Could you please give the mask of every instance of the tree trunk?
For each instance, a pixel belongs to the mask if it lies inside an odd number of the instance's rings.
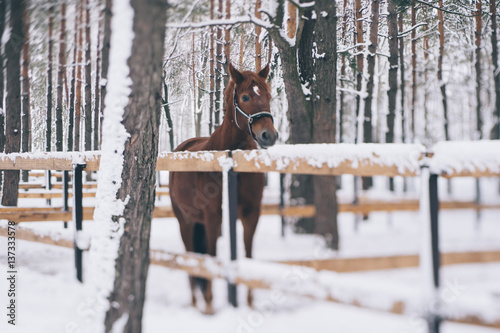
[[[398,21],[397,6],[394,0],[390,0],[388,3],[388,12],[387,21],[388,29],[389,61],[389,68],[388,79],[389,83],[388,98],[387,131],[385,137],[385,143],[394,143],[394,130],[396,107],[396,102],[398,87],[398,79],[397,75],[398,71]],[[389,190],[394,192],[394,180],[391,176],[389,179]]]
[[[59,47],[59,60],[58,73],[57,86],[56,109],[56,151],[63,151],[63,83],[65,70],[66,42],[65,40],[66,36],[66,4],[62,2],[61,7],[61,19]]]
[[[315,79],[313,87],[314,125],[313,141],[319,143],[335,143],[336,133],[336,72],[337,54],[336,49],[337,45],[336,36],[336,13],[335,2],[330,0],[315,0],[315,11],[319,13],[315,26],[316,56],[314,67]],[[339,239],[337,221],[337,215],[338,209],[336,193],[336,176],[314,176],[314,198],[316,211],[315,216],[315,232],[324,236],[328,247],[334,249],[339,249]]]
[[[51,151],[52,143],[52,92],[53,88],[52,87],[53,47],[53,23],[54,9],[53,5],[50,5],[49,10],[48,35],[48,50],[47,73],[47,99],[46,122],[46,150],[47,152]]]
[[[224,55],[222,67],[223,67],[223,86],[221,92],[223,93],[228,84],[229,80],[229,72],[228,68],[230,60],[231,48],[231,26],[225,26],[224,31]],[[230,21],[231,15],[231,0],[226,0],[225,11],[226,14],[225,19]]]
[[[223,103],[221,95],[223,94],[222,87],[222,64],[223,60],[222,39],[222,27],[217,27],[217,34],[215,42],[216,43],[215,72],[215,96],[214,129],[218,128],[220,124],[220,112],[222,108],[222,103]],[[218,0],[218,11],[219,13],[218,18],[221,19],[223,18],[223,0]]]
[[[262,54],[262,46],[260,42],[261,28],[260,26],[255,25],[255,35],[256,33],[255,40],[255,68],[256,72],[260,71],[262,68],[261,62]],[[262,0],[256,0],[255,7],[255,16],[259,19],[261,19],[261,11]]]
[[[79,1],[80,6],[78,12],[78,32],[77,53],[76,69],[75,104],[74,144],[74,151],[80,151],[81,122],[82,100],[82,61],[83,56],[82,52],[83,42],[83,15],[84,17],[83,8],[83,4]]]
[[[446,141],[450,140],[449,131],[449,123],[447,103],[446,86],[444,81],[442,72],[444,52],[444,16],[442,10],[438,10],[438,20],[439,42],[439,49],[438,62],[437,77],[440,88],[442,99],[443,110],[445,139]],[[439,0],[439,7],[443,9],[443,0]]]
[[[475,60],[476,82],[476,139],[482,139],[482,131],[483,123],[482,125],[481,106],[481,92],[482,88],[481,71],[481,50],[482,28],[482,0],[476,0],[476,8],[475,21],[476,19],[475,42],[476,47],[475,50]]]
[[[84,113],[85,121],[85,151],[89,151],[92,150],[92,114],[91,91],[91,86],[92,82],[91,73],[91,44],[90,13],[90,9],[89,0],[86,0],[85,4],[86,8],[85,13],[86,22],[85,27],[85,34],[86,38],[85,45],[85,85],[84,89],[85,93],[85,115]],[[87,173],[87,180],[89,177],[90,173]]]
[[[209,58],[210,64],[210,82],[209,105],[209,135],[211,135],[213,131],[213,127],[214,125],[213,121],[213,117],[215,110],[214,110],[215,78],[215,68],[214,64],[215,60],[215,45],[214,28],[212,25],[210,28],[210,60]],[[214,0],[210,0],[210,20],[214,20]]]
[[[200,137],[201,128],[201,124],[198,120],[197,107],[197,84],[196,80],[195,63],[195,35],[193,32],[192,37],[192,52],[191,56],[192,66],[192,74],[193,94],[193,98],[192,102],[193,108],[193,117],[195,128],[195,135],[196,137]]]
[[[398,45],[397,6],[394,0],[390,0],[388,4],[388,17],[387,17],[389,40],[388,38],[389,50],[389,70],[388,79],[389,83],[388,100],[387,129],[385,139],[386,143],[394,143],[394,126],[396,107],[396,100],[398,88],[398,80],[397,76],[398,70]]]
[[[76,85],[77,52],[78,46],[77,47],[78,33],[78,4],[75,7],[75,20],[73,46],[72,74],[70,83],[69,102],[68,127],[67,147],[68,151],[72,151],[74,147],[74,139],[75,107],[76,99],[75,101]]]
[[[0,70],[0,88],[0,152],[4,152],[5,142],[5,120],[4,97],[4,70],[3,72],[4,64],[4,57],[3,52],[0,52]],[[5,29],[6,0],[0,0],[0,36],[2,36]],[[3,181],[3,171],[0,170],[0,188]],[[2,38],[0,38],[0,49],[1,51],[3,46],[2,43]]]
[[[402,131],[401,136],[402,142],[405,143],[406,141],[406,136],[405,109],[405,75],[404,52],[404,38],[402,35],[399,39],[399,52],[400,84],[400,88],[401,122]],[[403,13],[399,13],[398,22],[399,31],[403,31]]]
[[[99,140],[100,136],[100,107],[101,103],[100,98],[100,81],[101,71],[100,67],[101,59],[101,49],[100,44],[101,34],[103,27],[103,21],[101,18],[97,31],[96,59],[95,75],[94,96],[93,128],[93,150],[100,150]]]
[[[103,38],[101,54],[101,62],[100,99],[100,127],[101,127],[99,131],[100,135],[100,140],[102,143],[102,126],[103,114],[105,106],[105,102],[106,90],[108,74],[109,60],[110,38],[111,33],[110,24],[112,14],[111,10],[112,0],[105,0],[105,4],[103,12],[104,27],[103,32]]]
[[[424,82],[428,82],[428,60],[429,46],[428,25],[427,8],[423,6],[423,16],[425,24],[422,28],[423,34],[423,46],[422,44],[424,63]],[[423,86],[424,99],[423,103],[424,109],[424,140],[421,140],[429,146],[432,144],[432,139],[430,135],[429,128],[429,111],[427,105],[428,97],[428,93],[427,86],[425,83]]]
[[[417,44],[416,35],[416,29],[414,28],[416,24],[416,7],[415,0],[413,0],[411,10],[411,22],[412,28],[411,37],[411,49],[412,57],[411,61],[412,65],[412,89],[411,112],[411,142],[415,142],[415,115],[416,109],[417,87],[417,63],[416,42]]]
[[[24,42],[23,13],[26,9],[26,5],[24,0],[19,0],[10,2],[9,34],[9,38],[5,45],[6,71],[6,82],[10,83],[6,87],[5,105],[6,113],[5,123],[6,129],[5,153],[12,153],[19,152],[21,147],[21,70],[20,66],[21,60],[21,52]],[[19,171],[15,170],[4,171],[4,180],[2,196],[2,205],[7,206],[16,206],[18,197],[18,188],[20,177]]]
[[[345,105],[344,98],[345,94],[343,90],[340,91],[339,114],[339,142],[342,143],[343,141],[343,125],[345,109]],[[343,7],[342,30],[342,35],[341,39],[343,44],[345,45],[346,38],[347,22],[348,17],[347,14],[347,0],[343,0]],[[343,52],[341,56],[341,60],[340,83],[340,88],[345,88],[345,81],[347,80],[346,75],[346,61],[345,52]],[[339,181],[341,178],[339,176]]]
[[[24,38],[24,42],[22,50],[22,127],[21,152],[27,152],[31,151],[31,121],[30,98],[30,79],[29,75],[30,57],[30,37],[29,33],[30,25],[30,19],[28,10],[24,10],[23,17],[23,23],[25,35]],[[28,182],[29,178],[29,171],[25,169],[22,173],[22,182]]]
[[[500,139],[500,76],[498,62],[498,51],[497,28],[497,10],[495,1],[490,1],[491,25],[492,62],[493,64],[493,73],[495,88],[495,98],[494,119],[495,119],[491,137],[493,139]]]
[[[361,11],[362,7],[361,0],[355,0],[354,5],[355,3],[354,13],[355,11],[355,28],[354,32],[355,42],[358,46],[357,48],[356,63],[356,90],[360,93],[362,89],[362,85],[364,65],[363,52],[364,48],[362,44],[363,44],[364,40],[363,35],[363,20]],[[360,138],[358,136],[359,128],[361,125],[359,119],[359,115],[361,111],[361,98],[360,94],[356,94],[356,129],[355,142],[357,143]]]
[[[365,102],[364,109],[363,140],[364,143],[373,143],[373,136],[372,132],[373,128],[372,119],[373,118],[372,111],[372,104],[374,89],[375,66],[376,60],[376,55],[378,40],[378,32],[379,14],[380,0],[372,0],[371,5],[370,41],[368,48],[367,63],[367,72],[368,76]],[[362,177],[363,189],[369,189],[373,184],[373,177]]]
[[[175,148],[174,141],[173,123],[171,115],[169,103],[168,86],[165,80],[166,75],[164,72],[163,81],[162,79],[163,91],[163,97],[162,104],[164,108],[166,118],[168,127],[169,127],[169,142],[171,151],[174,151]]]
[[[119,306],[111,306],[106,314],[105,325],[107,332],[113,331],[116,322],[125,318],[125,324],[122,332],[140,333],[142,329],[142,320],[149,261],[149,250],[150,230],[155,198],[155,172],[158,149],[159,126],[160,122],[162,64],[164,52],[163,46],[165,33],[166,13],[166,2],[159,0],[130,0],[134,11],[133,22],[134,37],[132,44],[131,56],[128,62],[132,84],[130,97],[123,116],[123,125],[130,136],[125,142],[124,161],[121,186],[118,192],[118,199],[126,201],[123,216],[114,216],[115,220],[121,219],[125,221],[123,234],[120,238],[119,253],[115,266],[116,270],[113,290],[108,301]]]

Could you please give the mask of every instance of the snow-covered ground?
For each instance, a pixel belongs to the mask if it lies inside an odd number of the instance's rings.
[[[239,299],[241,307],[234,309],[226,303],[227,287],[223,280],[214,281],[214,299],[215,315],[207,316],[190,306],[191,297],[186,273],[152,265],[149,272],[144,319],[144,332],[276,332],[367,332],[402,333],[425,332],[425,325],[417,315],[401,316],[293,296],[285,294],[277,301],[270,290],[255,290],[255,310],[245,306],[246,289],[240,286]],[[73,250],[18,240],[17,245],[18,277],[18,321],[16,326],[7,325],[5,314],[0,322],[0,332],[85,332],[100,306],[99,298],[90,292],[88,286],[78,283],[74,277]],[[418,253],[421,241],[419,216],[416,212],[371,213],[369,220],[360,222],[355,230],[355,217],[351,214],[339,214],[341,249],[338,253],[320,250],[321,257],[348,257],[411,254]],[[500,250],[500,209],[482,211],[480,223],[476,223],[476,212],[471,210],[442,211],[440,215],[440,243],[442,251]],[[500,263],[446,266],[442,268],[443,287],[453,283],[458,287],[456,296],[451,302],[458,306],[468,304],[476,307],[480,313],[482,304],[500,305]],[[307,235],[297,235],[288,230],[285,238],[281,238],[281,219],[276,216],[263,216],[255,234],[254,257],[261,260],[316,259],[322,243],[319,237]],[[417,268],[395,270],[342,274],[343,276],[366,280],[371,285],[392,283],[397,287],[419,292],[421,273]],[[175,219],[155,219],[152,228],[151,248],[179,252],[184,251]],[[35,228],[42,233],[60,233],[64,237],[72,237],[72,229],[62,229],[62,222],[24,223],[25,227]],[[474,200],[474,181],[470,179],[454,180],[454,199]],[[443,323],[443,332],[475,333],[500,331],[481,327],[450,323]],[[497,179],[483,179],[483,201],[492,203],[499,202]],[[2,237],[0,243],[0,271],[7,272],[6,239]],[[375,180],[378,190],[371,191],[368,195],[379,198],[390,196],[382,189],[384,178]],[[344,188],[338,195],[343,200],[348,200],[351,194],[350,177],[344,177]],[[3,276],[0,280],[0,302],[5,310],[7,282]],[[24,205],[45,204],[44,200],[30,199],[20,203]],[[441,181],[441,198],[446,198],[446,183]],[[88,280],[85,268],[90,263],[84,256],[84,279]],[[168,198],[164,197],[157,204],[168,204]],[[94,199],[86,199],[86,205],[90,205]],[[271,186],[277,179],[270,177]],[[240,242],[239,254],[244,253]],[[274,201],[272,193],[267,200]],[[54,205],[59,204],[58,200],[53,200]],[[397,179],[397,187],[402,185]]]

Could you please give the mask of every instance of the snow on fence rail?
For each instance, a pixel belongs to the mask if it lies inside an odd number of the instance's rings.
[[[404,315],[421,314],[420,292],[419,288],[409,288],[403,285],[394,285],[394,281],[374,280],[370,278],[347,276],[331,271],[320,270],[302,265],[291,265],[287,263],[264,262],[252,259],[241,259],[236,263],[235,278],[237,284],[242,284],[251,288],[266,289],[272,289],[273,291],[364,308]],[[158,250],[151,250],[151,264],[162,266],[172,269],[180,269],[192,275],[211,279],[218,278],[227,279],[229,270],[225,267],[225,263],[211,256],[193,253],[180,254],[163,252]],[[441,313],[444,318],[451,321],[497,328],[500,328],[500,305],[483,294],[479,303],[454,302],[451,306],[441,309]],[[40,234],[30,229],[18,228],[17,232],[18,238],[62,247],[73,248],[73,241],[58,235]],[[7,229],[0,226],[0,236],[7,236]],[[460,259],[461,255],[453,254],[456,259]],[[492,255],[498,257],[500,253],[496,252]],[[411,260],[419,260],[417,256]],[[347,261],[353,259],[343,259]]]
[[[386,144],[314,144],[312,145],[284,145],[272,147],[267,150],[241,151],[179,152],[160,153],[157,162],[157,170],[182,171],[222,171],[222,163],[232,158],[233,169],[237,172],[264,172],[275,171],[285,173],[297,173],[331,175],[351,174],[360,175],[414,176],[418,174],[420,164],[424,151],[424,147],[420,145]],[[85,171],[95,171],[99,169],[100,152],[54,152],[52,153],[22,153],[0,154],[0,169],[7,170],[72,170],[74,164],[86,164]]]
[[[222,171],[222,163],[231,159],[234,172],[271,172],[334,175],[350,174],[364,176],[418,176],[422,163],[427,163],[431,168],[431,172],[448,178],[469,176],[478,177],[500,175],[500,140],[490,141],[458,142],[442,142],[437,144],[428,152],[420,144],[318,144],[296,145],[278,145],[265,150],[240,151],[172,152],[160,153],[157,162],[157,171]],[[13,153],[9,154],[0,154],[0,170],[72,170],[74,164],[86,164],[85,171],[95,171],[99,170],[100,152],[90,152]]]

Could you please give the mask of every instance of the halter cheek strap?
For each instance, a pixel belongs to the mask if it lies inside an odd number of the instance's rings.
[[[244,112],[238,105],[236,95],[236,90],[235,88],[233,95],[233,101],[235,112],[235,121],[238,128],[241,129],[241,128],[238,123],[236,110],[237,111],[243,115],[248,121],[248,125],[249,131],[254,140],[257,140],[252,130],[252,125],[253,121],[259,119],[263,117],[270,117],[273,123],[275,122],[271,113],[266,111],[263,111],[253,114],[250,115]]]

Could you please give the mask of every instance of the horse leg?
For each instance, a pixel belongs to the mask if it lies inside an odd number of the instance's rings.
[[[192,252],[194,251],[193,239],[194,227],[194,223],[187,221],[179,210],[179,213],[177,214],[180,225],[180,231],[183,242],[187,251]],[[189,276],[190,289],[192,294],[191,305],[196,308],[197,303],[196,298],[196,282],[194,276]],[[177,208],[174,204],[174,212]]]
[[[244,231],[244,243],[246,255],[247,258],[252,258],[253,237],[256,230],[257,225],[260,214],[260,210],[261,209],[257,208],[252,210],[249,214],[245,216],[245,214],[240,214],[243,227]],[[253,293],[251,288],[248,288],[247,301],[249,307],[253,307]]]
[[[215,226],[211,225],[206,228],[207,246],[207,254],[216,257],[216,246],[217,240],[219,233],[219,228]],[[203,295],[205,300],[206,306],[205,314],[209,314],[210,315],[214,314],[214,311],[212,303],[213,299],[212,286],[212,280],[207,278],[206,286],[203,291]]]

